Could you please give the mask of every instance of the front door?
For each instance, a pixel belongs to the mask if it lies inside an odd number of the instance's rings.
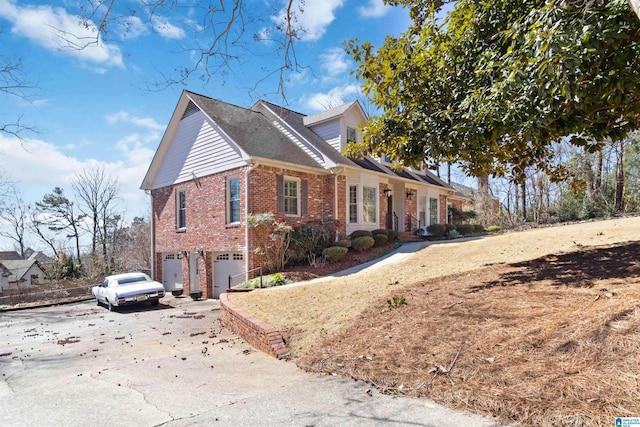
[[[387,205],[386,224],[386,228],[388,229],[392,229],[394,228],[393,223],[393,196],[388,196],[387,199]]]

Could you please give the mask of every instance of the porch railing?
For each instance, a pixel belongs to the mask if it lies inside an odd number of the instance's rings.
[[[245,272],[244,272],[234,275],[229,274],[228,279],[228,289],[232,288],[231,287],[232,281],[234,278],[242,276],[246,274],[248,275],[250,273],[259,270],[260,284],[260,288],[264,287],[263,286],[263,281],[262,266],[260,266]]]

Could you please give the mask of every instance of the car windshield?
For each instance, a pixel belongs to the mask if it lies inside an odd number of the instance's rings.
[[[134,277],[130,277],[119,279],[117,281],[118,285],[120,286],[138,282],[143,282],[148,280],[145,276],[136,276]]]

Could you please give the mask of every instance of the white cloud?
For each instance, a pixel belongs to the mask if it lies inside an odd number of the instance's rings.
[[[89,20],[84,26],[78,17],[67,13],[63,8],[46,5],[42,6],[27,5],[22,7],[9,0],[0,0],[0,16],[10,21],[13,25],[11,29],[12,33],[22,36],[28,39],[44,48],[54,52],[61,52],[83,61],[104,66],[124,67],[123,58],[120,50],[117,46],[104,43],[97,31],[97,26]]]
[[[303,105],[314,111],[323,111],[329,108],[332,108],[353,100],[361,94],[360,86],[354,84],[347,85],[336,87],[325,93],[317,93],[310,95],[303,100]]]
[[[297,37],[304,41],[314,41],[320,39],[325,33],[327,28],[335,19],[335,11],[344,5],[344,0],[294,0],[291,8],[292,18],[292,27],[297,33]],[[285,1],[285,6],[281,9],[277,15],[271,17],[272,22],[277,26],[284,28],[286,21],[286,5],[289,1]]]
[[[146,128],[150,130],[157,131],[161,131],[166,127],[162,125],[157,123],[154,119],[150,118],[144,118],[130,115],[130,114],[124,111],[120,111],[114,114],[106,116],[107,122],[112,123],[123,122],[133,124],[137,126]]]
[[[165,18],[157,16],[153,16],[151,20],[154,30],[161,36],[165,38],[172,39],[181,39],[185,37],[185,33],[183,29],[172,24]]]
[[[321,65],[325,73],[330,76],[337,76],[343,74],[348,70],[350,65],[347,60],[347,56],[343,49],[337,47],[329,49],[322,54],[320,56]]]
[[[358,10],[361,16],[367,18],[380,18],[388,14],[393,6],[385,5],[382,0],[369,0],[368,4],[364,6],[359,6]]]
[[[149,33],[149,29],[147,25],[143,23],[141,19],[136,16],[130,16],[120,19],[118,22],[117,32],[120,37],[124,39],[133,39]]]
[[[0,135],[0,161],[4,173],[21,188],[23,199],[29,203],[41,200],[43,196],[57,186],[63,188],[68,197],[73,198],[72,184],[76,175],[85,169],[103,167],[106,173],[118,179],[120,186],[120,206],[129,222],[135,216],[147,215],[149,209],[147,196],[139,188],[155,151],[145,148],[141,141],[131,138],[125,143],[116,143],[118,150],[122,154],[118,160],[111,162],[94,159],[81,160],[62,152],[63,148],[42,140],[29,140],[22,149],[18,140]]]

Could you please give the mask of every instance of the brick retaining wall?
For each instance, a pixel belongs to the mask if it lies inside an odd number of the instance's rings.
[[[281,333],[273,326],[263,321],[251,314],[236,306],[228,300],[227,293],[222,293],[219,298],[222,315],[222,323],[233,332],[241,337],[254,347],[279,359],[285,358],[289,355],[289,351],[285,344]]]

